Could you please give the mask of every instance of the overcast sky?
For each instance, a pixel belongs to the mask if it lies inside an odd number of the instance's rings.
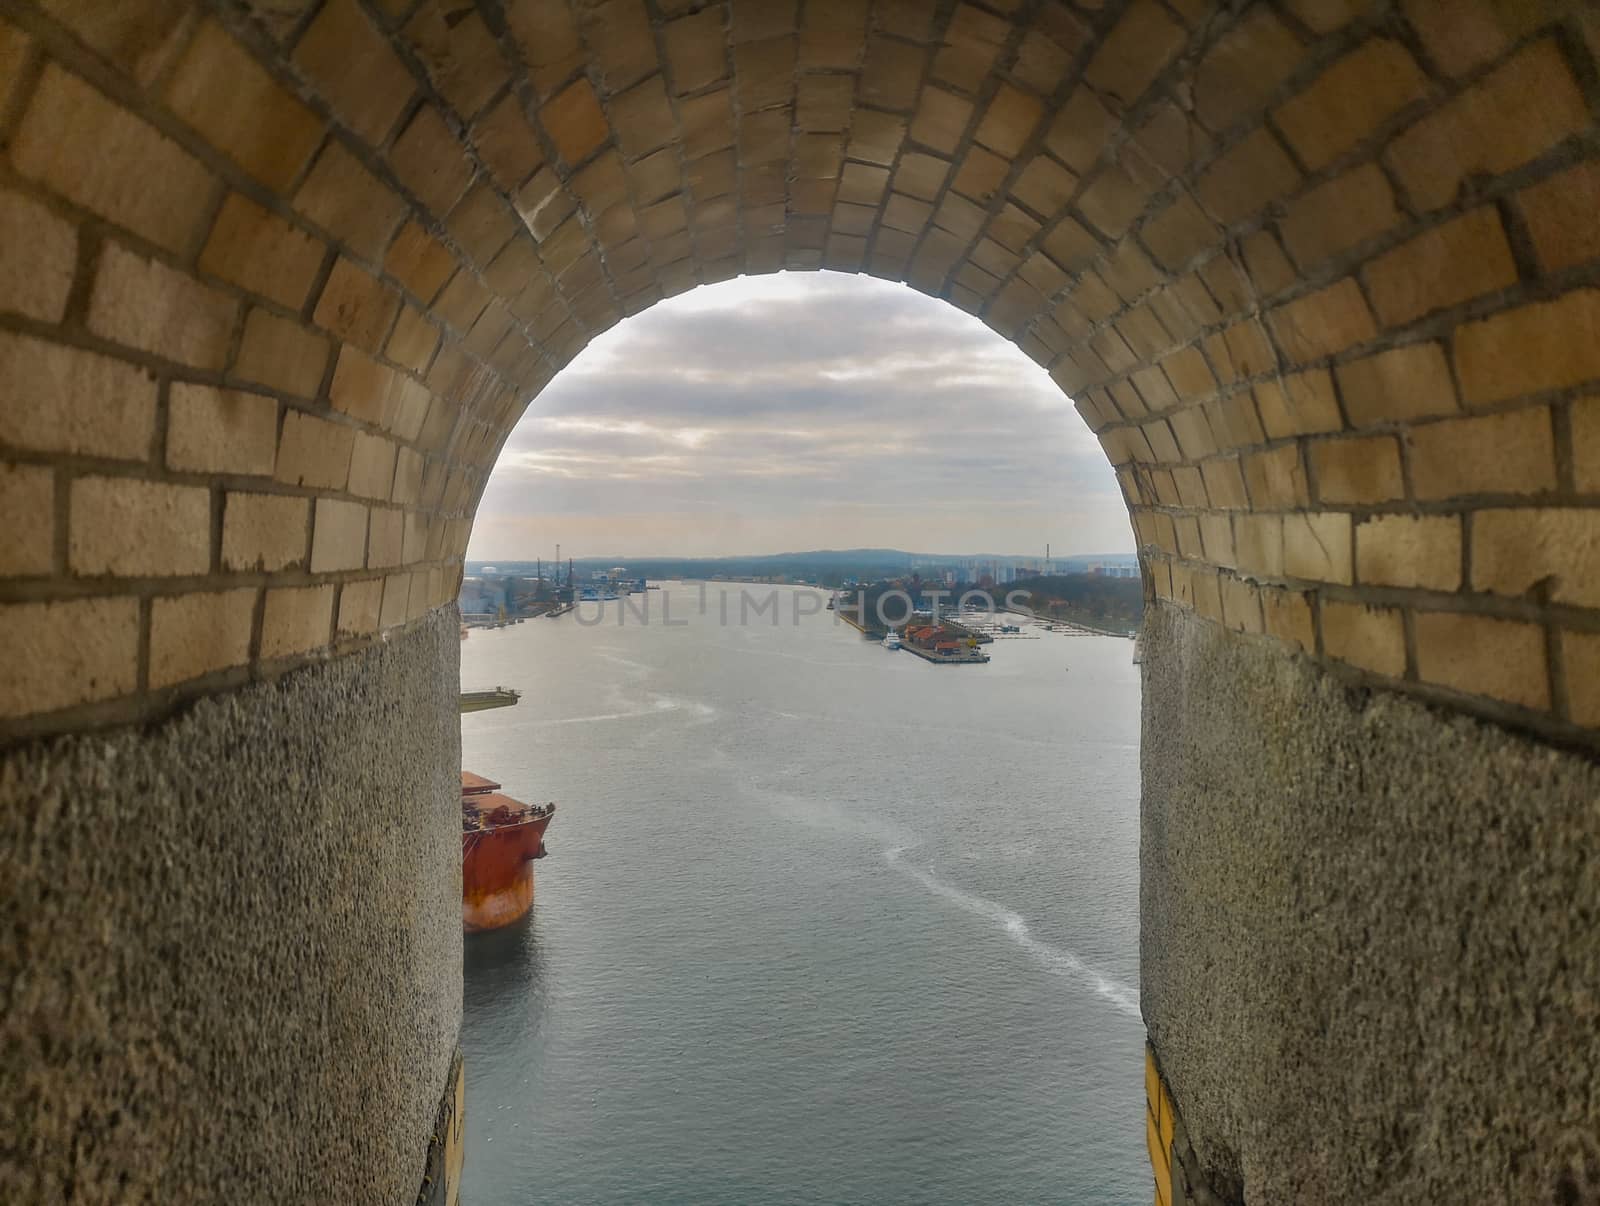
[[[563,556],[708,556],[887,546],[922,553],[967,553],[1052,554],[1132,552],[1132,534],[1113,474],[1093,436],[1044,371],[974,318],[907,288],[867,277],[825,273],[787,273],[728,281],[670,299],[601,335],[534,400],[506,444],[479,509],[468,555],[473,559],[505,560]]]

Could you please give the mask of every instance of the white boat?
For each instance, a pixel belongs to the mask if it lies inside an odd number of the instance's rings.
[[[897,631],[890,630],[883,641],[883,647],[889,650],[899,650],[901,647],[901,640]]]

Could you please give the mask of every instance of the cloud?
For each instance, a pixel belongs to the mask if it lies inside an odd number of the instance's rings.
[[[1131,551],[1132,539],[1118,487],[1098,443],[1048,376],[1012,345],[961,311],[908,289],[865,277],[786,273],[707,286],[663,303],[601,335],[532,403],[507,441],[480,507],[469,555],[499,559],[539,555],[558,540],[580,554],[714,555],[812,547],[895,546],[926,552],[1027,552],[1049,540],[1059,553]]]

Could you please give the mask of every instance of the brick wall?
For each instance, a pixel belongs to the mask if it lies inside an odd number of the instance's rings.
[[[744,272],[825,268],[902,280],[976,314],[1050,371],[1104,445],[1130,507],[1152,593],[1232,629],[1301,650],[1346,674],[1581,743],[1600,725],[1600,314],[1596,107],[1600,22],[1587,5],[1426,0],[1267,3],[847,0],[246,0],[242,3],[5,1],[0,10],[0,368],[8,393],[0,414],[0,738],[121,721],[362,645],[452,599],[477,499],[505,436],[527,402],[597,333],[665,296]]]

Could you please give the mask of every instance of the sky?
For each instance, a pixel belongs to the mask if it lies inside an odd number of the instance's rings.
[[[1133,537],[1112,469],[1067,397],[1019,349],[964,312],[899,284],[822,271],[742,277],[668,299],[600,335],[533,400],[506,443],[480,504],[468,552],[472,560],[526,560],[562,556],[721,556],[853,548],[896,548],[916,553],[1025,555],[1132,552]]]

